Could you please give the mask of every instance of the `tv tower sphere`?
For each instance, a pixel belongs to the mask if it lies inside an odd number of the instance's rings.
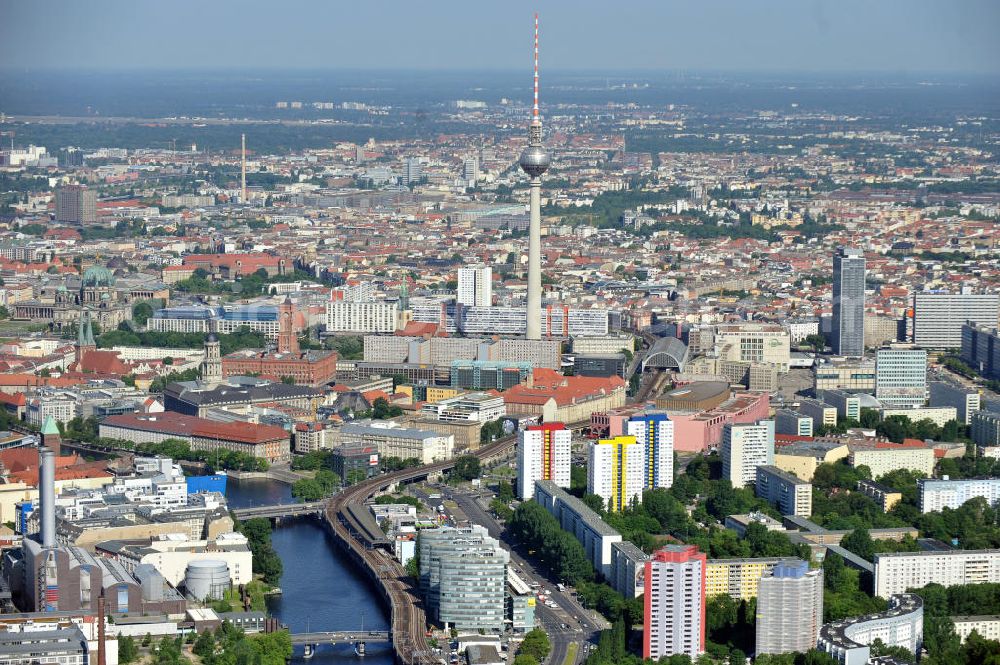
[[[529,144],[522,153],[519,160],[520,166],[524,172],[533,178],[538,178],[547,170],[551,162],[551,156],[546,152],[541,144]]]

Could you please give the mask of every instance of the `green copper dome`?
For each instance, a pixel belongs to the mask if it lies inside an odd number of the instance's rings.
[[[83,286],[88,287],[110,287],[115,285],[115,279],[113,274],[109,269],[102,266],[93,266],[86,269],[82,277]]]

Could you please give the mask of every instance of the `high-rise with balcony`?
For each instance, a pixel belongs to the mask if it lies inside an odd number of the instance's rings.
[[[724,426],[721,449],[721,454],[723,465],[723,479],[729,480],[734,488],[741,488],[756,481],[756,470],[758,466],[774,464],[774,436],[775,432],[773,420],[763,420],[753,424],[728,423]]]
[[[535,492],[535,483],[540,480],[550,480],[560,487],[570,488],[571,446],[571,430],[567,429],[563,423],[552,422],[528,427],[518,434],[517,465],[518,474],[517,483],[518,496],[523,500],[531,499]]]
[[[645,446],[637,441],[634,435],[621,435],[607,439],[602,439],[592,443],[589,448],[588,485],[588,492],[602,497],[605,507],[610,511],[618,511],[628,506],[633,499],[640,500],[645,484]]]
[[[459,269],[457,283],[457,300],[460,304],[471,307],[492,307],[492,267],[479,265]]]
[[[866,262],[860,249],[844,247],[833,258],[833,331],[832,348],[835,355],[857,357],[862,357],[864,350],[864,326],[865,280]]]
[[[673,480],[674,424],[665,413],[649,413],[632,417],[626,424],[626,433],[635,437],[636,441],[643,445],[643,468],[644,476],[643,489],[668,488],[672,486]]]
[[[781,561],[770,571],[764,573],[759,582],[756,610],[756,654],[777,654],[795,652],[805,652],[815,647],[823,620],[823,569],[810,570],[808,563],[804,561]]]
[[[643,658],[657,660],[663,656],[688,655],[693,660],[704,652],[705,638],[705,609],[706,554],[700,552],[696,546],[682,545],[668,545],[655,552],[645,565],[644,596]]]

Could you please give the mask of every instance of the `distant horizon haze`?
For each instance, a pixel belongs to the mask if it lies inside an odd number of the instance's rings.
[[[530,71],[532,13],[540,11],[542,79],[556,72],[725,72],[930,75],[937,74],[1000,75],[1000,3],[995,0],[896,0],[864,1],[783,0],[688,2],[641,0],[616,4],[588,0],[572,3],[465,3],[449,0],[426,5],[393,0],[349,5],[301,0],[273,3],[262,0],[150,3],[110,0],[94,3],[47,0],[28,2],[0,0],[0,64],[9,71],[182,71]]]

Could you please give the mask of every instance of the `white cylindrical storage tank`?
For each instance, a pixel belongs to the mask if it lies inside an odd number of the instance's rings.
[[[206,559],[191,561],[187,566],[185,574],[185,585],[190,596],[198,600],[203,600],[207,599],[216,600],[222,599],[225,592],[230,586],[230,575],[227,563],[221,560]]]

